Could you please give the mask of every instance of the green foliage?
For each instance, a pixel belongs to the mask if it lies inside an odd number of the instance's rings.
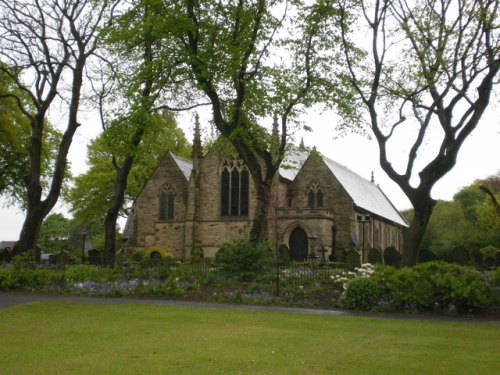
[[[262,242],[255,245],[243,240],[239,240],[234,242],[224,244],[218,252],[216,256],[216,261],[221,271],[228,276],[237,278],[244,281],[255,280],[263,272],[272,259],[272,253],[267,243]]]
[[[69,242],[71,221],[61,214],[57,213],[55,214],[51,214],[45,218],[41,227],[38,239],[38,244],[44,253],[57,253],[62,250],[69,250]]]
[[[7,69],[4,64],[0,62],[0,100],[0,194],[6,198],[8,204],[19,204],[23,207],[26,203],[26,195],[25,176],[29,175],[30,161],[29,150],[31,139],[31,128],[29,119],[23,114],[14,97],[18,98],[24,108],[30,108],[29,100],[26,94],[19,89],[14,82],[2,69]],[[46,186],[52,172],[51,165],[57,151],[57,147],[62,135],[48,123],[46,123],[42,140],[42,148],[41,177],[42,186]],[[63,185],[64,190],[68,187]]]
[[[89,236],[102,235],[105,214],[114,195],[116,171],[113,165],[113,157],[119,164],[132,150],[127,143],[133,130],[132,126],[125,126],[126,121],[117,121],[102,134],[91,142],[88,148],[88,160],[90,167],[87,172],[75,178],[74,187],[65,198],[70,205],[75,218],[82,226],[88,228]],[[180,156],[188,156],[190,152],[190,147],[182,131],[178,128],[174,118],[171,114],[165,112],[155,116],[150,116],[151,122],[145,131],[142,142],[134,151],[135,161],[128,178],[128,182],[124,201],[120,210],[120,215],[126,216],[133,201],[167,152],[170,151]],[[98,238],[92,238],[98,244]]]
[[[81,265],[77,265],[66,268],[65,273],[66,280],[72,282],[76,282],[93,281],[97,282],[102,281],[111,281],[116,280],[120,278],[120,270],[114,268],[102,267],[98,267],[91,265],[87,265],[83,264]]]
[[[5,267],[0,267],[0,290],[17,290],[36,291],[42,289],[48,285],[55,285],[62,286],[64,283],[64,274],[61,272],[55,271],[51,269],[40,268],[18,267],[13,268]]]
[[[204,252],[202,247],[198,245],[194,245],[191,252],[191,258],[193,262],[201,262],[204,258]]]
[[[470,268],[442,262],[429,262],[410,268],[395,269],[387,266],[379,266],[375,268],[375,273],[369,277],[357,277],[347,282],[347,287],[341,298],[341,305],[346,308],[364,310],[395,310],[412,312],[421,311],[436,311],[450,313],[463,313],[483,310],[491,306],[493,299],[492,292],[487,282],[480,273]]]
[[[497,182],[498,178],[494,176],[487,179],[475,182],[459,191],[451,202],[443,201],[438,201],[435,207],[422,242],[421,249],[426,249],[434,252],[442,259],[448,259],[452,250],[457,247],[463,246],[472,254],[487,246],[500,247],[500,221],[497,216],[494,206],[488,196],[479,189],[480,184],[490,186],[493,192],[500,198],[500,188]]]
[[[365,310],[372,310],[374,306],[377,306],[381,296],[381,292],[376,282],[372,278],[358,277],[349,282],[346,289],[342,295],[339,302],[341,306],[348,309]]]
[[[28,250],[12,258],[12,264],[13,264],[15,268],[19,268],[34,267],[35,265],[34,258],[34,254],[33,250]]]

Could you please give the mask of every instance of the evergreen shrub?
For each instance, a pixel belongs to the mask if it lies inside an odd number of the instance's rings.
[[[254,280],[265,271],[266,266],[272,261],[272,253],[267,243],[263,242],[254,245],[248,242],[241,240],[224,244],[216,255],[216,262],[220,269],[226,276],[238,278],[243,281],[250,281]]]

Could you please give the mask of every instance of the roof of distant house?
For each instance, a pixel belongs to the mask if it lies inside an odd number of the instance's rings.
[[[1,241],[0,244],[0,250],[7,249],[12,250],[16,242],[17,241]]]

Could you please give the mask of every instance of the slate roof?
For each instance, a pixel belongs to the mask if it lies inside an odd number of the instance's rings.
[[[192,161],[185,159],[181,157],[177,156],[170,152],[170,153],[172,157],[187,180],[189,181],[191,174],[193,165]]]
[[[344,166],[328,158],[323,157],[324,162],[352,199],[356,207],[363,209],[371,213],[389,220],[405,227],[409,225],[379,187],[373,183],[363,178]],[[286,155],[279,170],[280,176],[289,180],[293,181],[309,156],[309,151],[293,148]]]
[[[353,200],[354,204],[358,207],[377,215],[390,220],[407,228],[408,224],[398,211],[383,192],[379,186],[363,178],[344,166],[324,156],[323,160]]]
[[[279,171],[280,176],[291,181],[293,181],[309,156],[309,151],[301,150],[295,147],[294,147],[287,151],[283,160],[280,166]]]

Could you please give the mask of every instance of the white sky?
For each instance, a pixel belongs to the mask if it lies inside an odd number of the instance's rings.
[[[353,134],[334,139],[336,134],[334,128],[335,116],[327,112],[321,114],[310,112],[302,118],[303,122],[312,128],[312,132],[298,131],[295,136],[297,145],[302,136],[307,147],[316,146],[319,151],[326,156],[346,166],[366,179],[370,179],[371,174],[374,170],[375,180],[397,208],[401,210],[412,207],[409,202],[398,186],[387,177],[378,165],[378,148],[375,141],[362,136]],[[492,175],[500,171],[500,113],[497,103],[493,103],[479,125],[462,147],[455,168],[436,184],[432,194],[435,199],[451,200],[454,194],[461,188],[470,184],[475,180]],[[80,118],[82,125],[78,130],[71,149],[69,158],[72,164],[72,171],[76,175],[86,171],[86,143],[100,132],[99,126],[90,114],[83,114]],[[0,241],[11,240],[17,240],[24,218],[23,214],[19,208],[11,207],[0,207]],[[192,141],[192,114],[186,114],[179,117],[179,123],[185,132],[188,140]],[[402,142],[400,147],[396,146],[392,155],[403,157],[405,150]],[[201,113],[202,126],[208,122],[209,116]],[[60,205],[52,212],[64,212],[65,208]],[[426,151],[432,151],[432,142],[426,146]],[[398,160],[392,160],[395,165]],[[497,98],[492,96],[493,101]],[[265,125],[270,127],[271,123]]]

